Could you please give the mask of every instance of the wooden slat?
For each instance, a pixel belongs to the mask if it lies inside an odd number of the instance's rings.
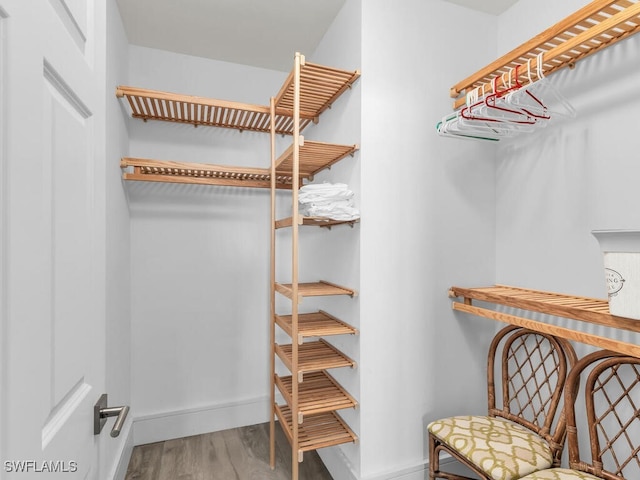
[[[130,106],[132,117],[147,120],[156,120],[186,124],[227,128],[243,131],[270,132],[270,108],[266,106],[195,96],[174,93],[128,86],[118,86],[116,90],[116,96],[120,98],[126,98]],[[289,135],[293,134],[292,112],[278,109],[274,112],[276,116],[276,133]],[[306,115],[303,111],[299,124],[302,129],[318,118],[316,114]]]
[[[121,159],[121,167],[123,171],[123,179],[136,181],[195,184],[260,188],[271,188],[271,173],[269,169],[228,166],[210,164],[154,160],[126,157]],[[276,188],[291,190],[292,178],[279,174],[276,179]],[[127,171],[128,167],[133,167],[133,172]]]
[[[319,172],[329,167],[349,155],[353,155],[359,148],[358,145],[341,145],[314,141],[304,140],[299,149],[299,173],[302,178],[310,179]],[[276,170],[278,174],[287,175],[292,175],[293,167],[293,157],[295,150],[292,145],[282,154],[278,158],[276,162]]]
[[[304,338],[348,334],[358,334],[358,330],[345,322],[331,315],[322,310],[312,313],[298,314],[298,330],[299,344]],[[291,338],[292,334],[292,315],[275,315],[275,321]]]
[[[299,395],[298,406],[299,412],[304,416],[319,413],[334,411],[347,408],[355,408],[358,402],[330,375],[325,370],[304,375],[304,380],[299,386],[298,397]],[[292,376],[282,377],[276,376],[275,383],[290,408],[292,404]]]
[[[640,321],[609,314],[608,304],[606,300],[583,297],[543,291],[526,289],[501,285],[491,287],[471,288],[452,287],[450,291],[452,296],[473,300],[477,300],[565,318],[578,320],[604,326],[628,330],[633,332],[640,333]]]
[[[299,346],[298,353],[299,354],[297,371],[293,366],[292,351],[293,353],[293,345],[289,344],[283,345],[276,345],[276,353],[281,360],[289,370],[294,374],[302,373],[303,374],[332,368],[349,367],[355,368],[356,362],[344,354],[324,340],[321,339],[317,341],[307,342]]]
[[[356,435],[341,418],[337,413],[333,412],[324,413],[307,416],[303,424],[299,425],[298,438],[299,436],[298,448],[300,452],[304,452],[337,445],[345,443],[355,443],[358,439]],[[293,426],[291,410],[285,405],[276,405],[276,414],[286,436],[290,443],[294,443],[292,432]]]
[[[300,73],[300,89],[301,93],[300,104],[300,111],[309,116],[317,117],[324,111],[361,76],[359,71],[348,71],[320,65],[304,61],[301,66]],[[291,71],[276,97],[276,105],[282,109],[293,109],[294,100],[293,95],[294,75]]]
[[[528,77],[526,72],[527,58],[532,58],[531,67],[535,71],[537,64],[536,54],[543,52],[543,72],[547,75],[561,68],[572,65],[577,61],[640,31],[640,5],[637,1],[619,0],[596,0],[497,60],[452,87],[449,94],[453,97],[479,87],[491,92],[491,80],[498,76],[497,87],[503,86],[501,75],[509,72],[509,68],[520,66],[518,80],[522,85],[528,84]],[[454,103],[454,110],[465,104],[465,98],[458,98]],[[510,74],[515,79],[515,72]]]

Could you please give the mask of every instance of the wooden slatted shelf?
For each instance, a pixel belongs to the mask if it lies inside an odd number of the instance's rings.
[[[243,131],[270,132],[270,107],[174,93],[126,86],[118,86],[116,90],[116,96],[127,100],[130,107],[132,117],[144,120],[156,120],[194,125],[229,128]],[[276,110],[275,127],[276,133],[292,135],[294,123],[291,112]],[[317,120],[317,115],[306,116],[301,115],[300,128],[303,129],[314,120]]]
[[[353,155],[359,148],[358,145],[341,145],[315,141],[303,140],[300,145],[299,150],[299,175],[301,178],[311,180],[315,174],[329,167],[349,155]],[[294,145],[291,145],[276,161],[276,175],[292,175],[293,169]]]
[[[317,341],[307,342],[299,346],[298,357],[298,368],[296,372],[292,365],[292,350],[293,348],[291,344],[281,345],[276,345],[275,352],[288,369],[293,373],[298,374],[305,374],[331,368],[349,367],[356,368],[356,362],[341,352],[323,339]]]
[[[359,222],[359,219],[347,220],[336,220],[325,217],[310,217],[300,216],[298,223],[300,225],[314,226],[330,228],[333,226],[342,225],[348,225],[353,226],[354,224]],[[278,229],[293,226],[293,216],[275,221],[275,228]]]
[[[527,63],[529,59],[533,73],[537,68],[537,55],[543,52],[543,73],[547,75],[567,66],[573,67],[575,62],[614,44],[640,31],[640,0],[595,0],[576,12],[452,87],[449,94],[454,98],[463,95],[476,88],[484,88],[487,92],[492,91],[491,81],[497,77],[497,87],[503,86],[502,75],[508,75],[515,80],[515,70],[518,66],[518,81],[523,85],[528,85]],[[454,110],[466,103],[463,96],[454,102]]]
[[[311,63],[303,60],[300,69],[300,101],[299,105],[301,118],[317,117],[323,112],[361,76],[359,71],[349,71]],[[275,99],[276,107],[290,111],[294,111],[294,71],[292,71],[287,78]]]
[[[298,283],[298,303],[305,297],[316,296],[348,295],[352,297],[357,296],[357,291],[322,280],[318,282],[306,283]],[[293,288],[292,284],[284,284],[276,283],[275,290],[280,293],[293,300]]]
[[[126,157],[121,159],[120,165],[123,170],[123,179],[135,181],[179,183],[260,188],[270,188],[271,169],[252,168],[198,163],[163,161]],[[276,189],[292,189],[292,177],[279,175],[276,178]]]
[[[617,329],[623,329],[640,334],[640,321],[618,316],[610,315],[607,300],[499,285],[494,286],[474,288],[450,287],[449,296],[462,298],[464,302],[453,302],[453,309],[534,330],[590,345],[615,351],[625,354],[640,357],[640,345],[632,344],[584,332],[518,316],[473,305],[473,300],[575,320]]]
[[[302,343],[305,338],[337,335],[352,334],[350,335],[358,334],[358,330],[350,325],[322,310],[312,313],[298,314],[298,343]],[[292,315],[275,315],[275,321],[291,338],[292,334]]]
[[[325,371],[320,371],[305,375],[304,382],[299,384],[298,391],[298,410],[302,416],[326,412],[334,411],[347,408],[355,408],[358,402],[343,388],[339,384],[334,378]],[[293,401],[292,394],[292,376],[282,377],[276,376],[275,382],[290,409]]]
[[[305,417],[304,423],[298,426],[298,443],[299,461],[302,461],[300,454],[307,451],[348,443],[355,443],[359,439],[336,412],[326,412]],[[291,410],[285,405],[275,405],[275,411],[282,428],[290,443],[294,444],[293,431],[293,426]]]

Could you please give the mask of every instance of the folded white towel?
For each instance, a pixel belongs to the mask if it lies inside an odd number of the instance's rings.
[[[299,210],[302,215],[309,216],[324,217],[344,221],[359,219],[359,211],[353,207],[353,193],[346,184],[338,183],[333,184],[326,182],[321,184],[309,184],[300,188],[299,193]]]

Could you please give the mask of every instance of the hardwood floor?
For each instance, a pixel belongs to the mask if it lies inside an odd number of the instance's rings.
[[[269,423],[256,425],[144,445],[134,447],[125,480],[291,480],[291,448],[279,425],[276,423],[276,468],[272,471],[269,465]],[[304,453],[304,460],[299,466],[299,480],[333,480],[316,451]]]

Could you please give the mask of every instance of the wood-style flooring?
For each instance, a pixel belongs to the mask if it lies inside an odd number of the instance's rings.
[[[269,465],[269,423],[255,425],[138,446],[134,447],[125,480],[291,480],[291,448],[278,423],[276,423],[276,467],[273,471]],[[304,461],[299,464],[299,480],[333,480],[316,451],[304,453]]]

